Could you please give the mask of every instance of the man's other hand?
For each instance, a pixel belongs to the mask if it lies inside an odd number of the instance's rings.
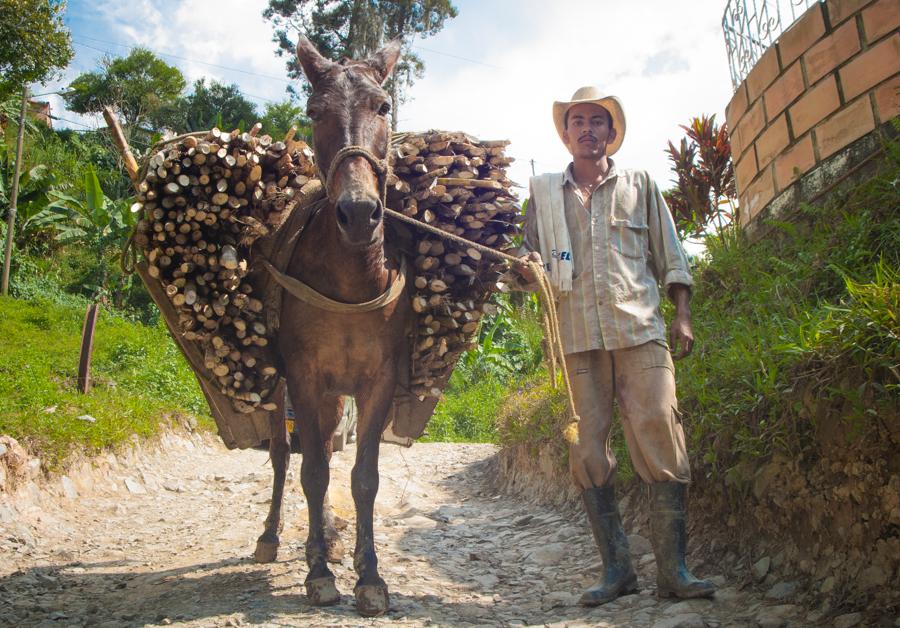
[[[675,360],[680,360],[691,353],[694,341],[691,319],[690,300],[691,295],[690,290],[687,286],[680,284],[670,284],[669,293],[676,307],[676,313],[669,331],[669,344]]]
[[[685,357],[691,353],[693,347],[694,341],[690,315],[677,314],[674,319],[670,328],[669,339],[670,347],[674,354],[674,360],[679,360]]]

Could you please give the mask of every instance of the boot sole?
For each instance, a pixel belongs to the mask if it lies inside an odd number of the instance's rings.
[[[698,590],[694,591],[678,592],[674,590],[664,589],[657,588],[657,596],[660,598],[695,599],[704,598],[710,598],[714,597],[716,591],[715,589],[707,590]]]
[[[596,607],[611,602],[619,597],[638,592],[637,577],[635,574],[623,583],[619,589],[614,594],[610,594],[599,598],[592,598],[584,599],[588,593],[583,594],[579,602],[580,605],[586,607]]]

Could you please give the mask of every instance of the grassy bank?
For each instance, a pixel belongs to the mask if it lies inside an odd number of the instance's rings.
[[[679,366],[679,392],[695,457],[704,475],[741,489],[750,481],[761,460],[777,452],[796,458],[816,449],[822,418],[837,415],[849,440],[865,438],[878,423],[895,423],[900,405],[900,273],[900,146],[892,143],[879,175],[824,207],[801,207],[792,222],[773,224],[775,232],[752,246],[739,237],[711,241],[707,258],[699,265],[693,305],[697,344],[694,355]]]
[[[142,437],[152,436],[168,423],[184,420],[187,413],[197,417],[201,425],[211,426],[205,401],[187,365],[161,325],[148,327],[108,311],[101,311],[96,328],[92,366],[93,387],[88,395],[77,393],[76,384],[82,326],[87,301],[62,293],[54,294],[45,289],[42,295],[26,299],[0,298],[0,389],[0,432],[16,438],[41,457],[46,467],[53,469],[72,451],[93,452],[122,443],[135,435]]]

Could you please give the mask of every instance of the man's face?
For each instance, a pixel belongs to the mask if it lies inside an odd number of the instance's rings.
[[[616,130],[610,126],[610,116],[606,109],[592,103],[581,103],[573,106],[568,110],[568,122],[565,131],[566,145],[573,157],[588,159],[598,159],[606,154],[608,144],[616,138]]]

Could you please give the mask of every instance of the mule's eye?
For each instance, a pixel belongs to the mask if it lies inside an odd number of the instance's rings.
[[[311,106],[307,106],[306,116],[312,120],[317,120],[320,116],[320,112],[318,108]]]
[[[383,102],[378,111],[378,115],[382,116],[386,116],[391,110],[391,106],[388,101]]]

